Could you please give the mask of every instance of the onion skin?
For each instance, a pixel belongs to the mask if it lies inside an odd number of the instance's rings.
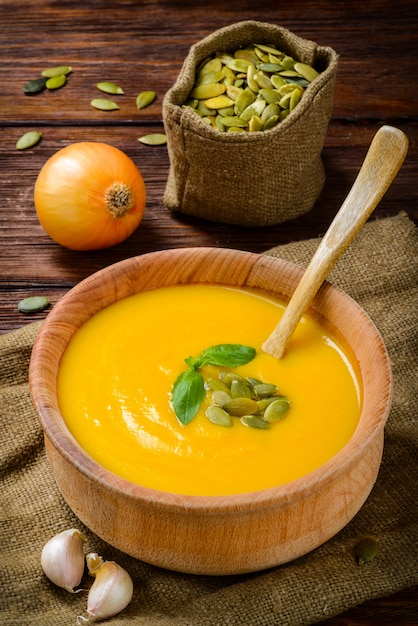
[[[34,198],[37,215],[40,223],[49,236],[64,247],[74,250],[91,250],[107,248],[122,242],[133,233],[142,220],[146,202],[146,191],[143,177],[134,163],[125,153],[110,145],[98,142],[78,142],[70,145],[58,151],[44,164],[35,183]],[[119,184],[130,198],[127,208],[119,208],[119,215],[115,216],[109,208],[109,203],[106,199],[108,191],[114,185]]]

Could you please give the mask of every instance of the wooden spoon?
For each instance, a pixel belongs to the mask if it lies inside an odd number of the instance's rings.
[[[290,339],[301,317],[310,304],[328,274],[342,253],[348,246],[367,220],[391,184],[404,160],[408,149],[408,139],[404,133],[396,128],[386,125],[379,129],[373,139],[358,175],[349,193],[322,240],[288,304],[280,321],[272,333],[264,343],[262,349],[278,358],[282,357]]]

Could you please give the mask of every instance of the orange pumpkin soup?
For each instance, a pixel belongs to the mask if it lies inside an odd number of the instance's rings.
[[[250,492],[283,484],[305,475],[326,462],[343,448],[353,434],[359,419],[361,404],[361,388],[355,368],[344,348],[318,320],[306,313],[298,325],[285,357],[279,360],[263,352],[261,346],[276,325],[284,309],[283,304],[263,293],[213,285],[183,285],[146,291],[115,303],[95,315],[76,332],[64,354],[58,375],[58,396],[60,409],[68,428],[85,451],[99,463],[116,474],[140,485],[168,492],[195,495],[217,495]],[[279,392],[289,399],[290,409],[284,418],[264,430],[248,427],[234,417],[232,427],[226,428],[210,422],[204,413],[211,399],[207,393],[195,418],[185,426],[179,422],[170,403],[174,381],[187,367],[184,358],[198,355],[208,347],[222,343],[247,345],[256,349],[256,358],[233,369],[235,373],[277,385]],[[199,371],[207,381],[225,368],[205,364]]]

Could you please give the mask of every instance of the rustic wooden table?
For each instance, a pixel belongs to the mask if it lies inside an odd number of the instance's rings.
[[[353,182],[375,132],[384,122],[401,128],[410,138],[409,154],[396,179],[371,219],[394,215],[403,210],[417,221],[417,192],[418,88],[416,78],[418,58],[418,6],[415,0],[394,3],[388,0],[342,2],[293,0],[286,3],[263,0],[220,1],[92,0],[88,2],[47,0],[0,0],[0,60],[2,83],[0,94],[0,332],[7,332],[45,316],[45,312],[29,316],[18,312],[17,303],[28,295],[47,295],[53,304],[76,283],[98,269],[125,258],[155,250],[188,246],[218,246],[261,252],[278,244],[320,236],[326,229]],[[327,180],[321,196],[311,211],[302,217],[277,226],[247,229],[218,224],[169,212],[162,203],[169,167],[166,147],[148,147],[137,142],[138,137],[150,132],[162,132],[161,106],[164,94],[175,80],[190,46],[216,29],[247,18],[279,24],[301,36],[334,48],[340,56],[333,114],[323,152]],[[75,252],[62,248],[48,237],[38,223],[33,200],[34,183],[44,162],[61,147],[81,140],[106,141],[127,153],[142,171],[147,188],[147,209],[141,226],[127,241],[111,249],[93,252]],[[415,590],[405,590],[391,597],[375,600],[326,622],[331,625],[398,624],[418,624],[418,604]],[[31,96],[24,95],[21,87],[45,68],[62,64],[71,65],[73,70],[64,88]],[[89,100],[100,95],[94,85],[105,79],[121,84],[126,94],[119,97],[120,111],[104,112],[93,109]],[[42,141],[30,150],[18,151],[15,147],[17,139],[28,130],[42,131]],[[150,89],[157,92],[155,103],[139,112],[134,104],[137,93]]]

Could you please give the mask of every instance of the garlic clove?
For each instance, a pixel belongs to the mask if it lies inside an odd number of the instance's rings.
[[[113,561],[105,561],[95,553],[91,553],[86,557],[89,573],[96,578],[88,594],[87,607],[88,621],[93,622],[111,617],[122,611],[128,605],[132,598],[133,592],[133,582],[128,572],[123,568]]]
[[[69,529],[61,532],[50,539],[44,546],[41,555],[41,565],[44,572],[48,579],[58,586],[72,593],[75,593],[74,588],[80,584],[84,571],[84,562],[83,545],[86,539],[82,533],[76,529]]]

